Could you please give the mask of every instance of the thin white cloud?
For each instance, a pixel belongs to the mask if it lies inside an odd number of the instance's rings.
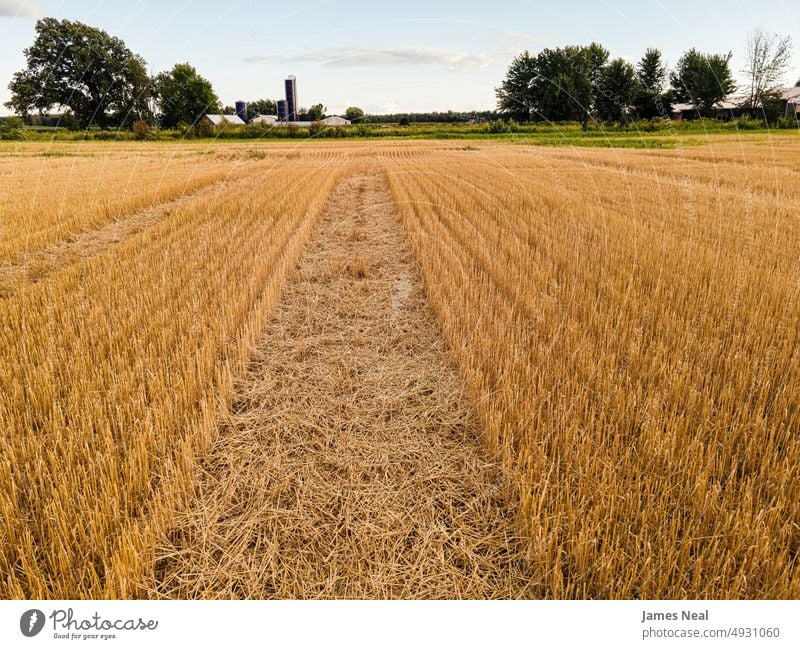
[[[0,16],[13,17],[37,17],[41,14],[41,10],[37,2],[30,0],[0,0]]]
[[[472,53],[454,49],[421,47],[381,48],[360,48],[339,47],[321,49],[290,56],[269,55],[245,57],[245,61],[253,63],[273,63],[278,64],[301,63],[317,63],[332,67],[387,67],[431,65],[457,71],[467,71],[485,68],[496,61],[507,58],[507,53]]]
[[[534,49],[537,45],[541,43],[541,39],[531,35],[519,32],[509,31],[496,33],[490,40],[499,45],[516,49]]]

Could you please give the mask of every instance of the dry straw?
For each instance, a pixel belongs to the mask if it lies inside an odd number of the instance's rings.
[[[672,151],[570,150],[482,144],[469,150],[439,142],[293,144],[289,146],[11,145],[0,160],[5,190],[0,205],[0,532],[0,596],[20,598],[166,596],[797,598],[800,594],[800,454],[799,223],[793,208],[800,200],[796,140],[778,139],[724,142]],[[366,168],[387,175],[389,192],[370,181],[348,180],[294,280],[285,283],[338,181]],[[386,197],[394,200],[445,344],[427,310],[411,255],[404,252]]]

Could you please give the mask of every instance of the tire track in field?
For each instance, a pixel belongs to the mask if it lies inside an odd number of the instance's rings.
[[[192,202],[200,202],[223,190],[228,191],[231,185],[243,181],[248,175],[214,181],[198,189],[163,202],[133,212],[92,230],[88,230],[29,253],[9,262],[0,263],[0,299],[6,298],[22,287],[40,282],[62,268],[99,254],[173,215],[178,209]]]
[[[476,417],[426,298],[384,177],[363,169],[340,183],[312,237],[306,254],[284,291],[245,376],[239,381],[232,407],[221,419],[216,443],[198,470],[196,493],[189,511],[175,513],[177,523],[157,553],[155,596],[185,598],[515,598],[536,596],[523,541],[517,534],[514,515],[503,503],[499,468],[486,457]]]

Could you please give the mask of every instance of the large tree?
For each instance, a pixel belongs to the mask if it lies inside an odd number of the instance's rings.
[[[171,71],[163,72],[156,76],[154,86],[159,108],[161,126],[165,128],[173,128],[182,123],[193,124],[207,113],[218,113],[221,109],[219,99],[215,93],[210,82],[198,74],[195,68],[188,63],[175,65]]]
[[[96,124],[102,126],[126,126],[137,120],[149,118],[150,81],[144,60],[129,50],[122,40],[103,31],[75,21],[42,18],[36,22],[36,38],[32,46],[24,50],[27,63],[26,69],[15,73],[9,87],[13,97],[6,105],[22,116],[35,112],[44,113],[56,106],[69,111],[82,127]]]
[[[325,116],[326,108],[323,104],[319,103],[312,106],[307,110],[306,115],[306,119],[309,121],[315,121],[323,119]]]
[[[608,51],[596,43],[586,46],[570,46],[552,49],[546,48],[533,57],[526,50],[513,60],[507,74],[506,78],[496,90],[499,109],[508,115],[526,121],[532,118],[553,121],[579,121],[585,124],[594,110],[595,97],[600,84],[602,69],[608,58]]]
[[[670,93],[665,90],[667,78],[667,67],[663,62],[661,53],[658,49],[648,48],[637,66],[636,89],[633,104],[633,109],[636,116],[642,119],[652,119],[658,117],[667,117],[671,114]]]
[[[531,84],[538,74],[537,67],[537,57],[534,57],[526,50],[514,58],[510,65],[505,78],[496,90],[498,108],[506,114],[520,121],[529,121],[534,110],[533,99],[531,91]]]
[[[725,55],[717,54],[704,54],[693,48],[683,54],[670,78],[675,99],[680,102],[693,102],[701,116],[712,116],[714,112],[714,105],[734,91],[736,87],[730,67],[731,53]]]
[[[633,65],[620,58],[613,60],[601,69],[595,99],[595,108],[598,119],[610,122],[621,122],[627,119],[631,114],[636,88],[636,70]]]
[[[761,28],[749,33],[746,44],[746,66],[741,72],[746,75],[748,95],[746,105],[753,116],[766,114],[766,106],[770,103],[775,103],[775,94],[788,71],[792,56],[793,48],[791,37],[768,33]]]
[[[359,122],[365,121],[365,113],[360,107],[351,106],[346,109],[344,116],[346,119],[354,123]]]

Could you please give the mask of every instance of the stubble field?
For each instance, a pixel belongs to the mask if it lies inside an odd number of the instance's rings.
[[[0,150],[0,595],[9,598],[166,597],[800,598],[800,293],[800,143],[793,137],[711,139],[707,145],[657,151],[550,148],[488,143],[408,142],[153,145],[121,144],[9,145]]]

